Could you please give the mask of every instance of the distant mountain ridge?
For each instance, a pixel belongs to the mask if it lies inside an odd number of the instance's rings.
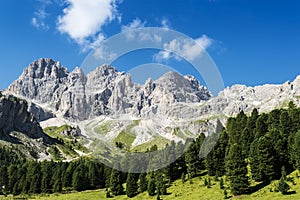
[[[75,120],[84,120],[103,115],[120,114],[129,114],[138,117],[146,117],[159,112],[163,114],[169,109],[167,105],[178,102],[193,103],[198,103],[202,101],[206,101],[211,98],[212,94],[192,76],[182,76],[175,72],[169,72],[156,81],[148,79],[144,85],[135,84],[131,81],[131,77],[123,72],[119,72],[114,68],[108,65],[103,65],[86,75],[77,67],[73,72],[69,73],[67,69],[61,66],[60,62],[56,62],[51,59],[46,59],[42,58],[34,62],[27,67],[19,78],[10,85],[6,91],[15,95],[21,97],[31,100],[40,104],[46,104],[49,109],[56,113],[60,113],[63,117]]]
[[[113,145],[118,138],[131,137],[132,141],[127,145],[132,148],[156,141],[183,141],[190,137],[196,137],[202,132],[208,135],[215,132],[218,123],[225,125],[228,117],[235,116],[241,111],[250,114],[255,107],[261,113],[270,111],[276,108],[284,108],[288,106],[289,101],[293,101],[296,105],[300,106],[300,75],[292,82],[288,81],[284,84],[249,87],[242,85],[235,85],[226,88],[214,98],[210,91],[200,84],[197,79],[189,75],[183,76],[175,72],[169,72],[156,80],[148,79],[143,86],[133,83],[130,76],[124,72],[119,72],[111,66],[104,65],[85,75],[80,68],[76,68],[71,72],[61,66],[60,62],[42,58],[29,65],[18,79],[11,84],[4,93],[15,95],[28,101],[30,111],[44,128],[48,126],[59,126],[67,124],[79,127],[83,134],[92,142],[89,146],[98,145],[102,142]]]

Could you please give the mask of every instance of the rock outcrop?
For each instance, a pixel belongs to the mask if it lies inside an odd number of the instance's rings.
[[[5,140],[11,142],[18,142],[18,140],[10,135],[13,132],[18,132],[24,134],[28,137],[32,139],[39,139],[48,144],[52,144],[54,140],[45,134],[39,124],[35,118],[32,114],[28,112],[28,107],[27,102],[11,95],[7,96],[3,95],[0,91],[0,139]]]

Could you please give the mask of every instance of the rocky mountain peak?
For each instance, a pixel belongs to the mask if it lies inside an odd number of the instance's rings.
[[[177,102],[188,103],[196,103],[204,100],[208,100],[211,96],[208,90],[201,85],[194,77],[190,76],[184,77],[176,72],[168,72],[156,81],[149,79],[146,81],[145,85],[141,85],[133,83],[130,75],[123,72],[119,72],[113,67],[107,64],[98,67],[86,75],[79,67],[75,68],[71,73],[58,62],[56,62],[51,59],[39,59],[31,64],[18,79],[10,85],[7,91],[18,96],[32,100],[40,105],[46,105],[55,113],[74,120],[83,120],[102,115],[117,114],[129,114],[133,116],[138,116],[142,113],[156,112],[160,110],[164,114],[167,110],[168,104]],[[142,112],[143,109],[148,112]]]
[[[37,60],[32,63],[24,70],[23,75],[23,76],[27,77],[40,79],[45,77],[60,78],[66,77],[68,74],[68,70],[65,68],[61,66],[60,62],[55,62],[54,60],[47,58],[42,58]]]
[[[96,68],[92,73],[94,72],[96,74],[102,76],[109,76],[117,73],[118,71],[113,67],[107,64],[103,64],[105,65],[102,65]]]
[[[75,82],[79,82],[78,81],[85,84],[86,80],[86,77],[83,71],[78,67],[77,67],[69,74],[68,79],[71,84]]]

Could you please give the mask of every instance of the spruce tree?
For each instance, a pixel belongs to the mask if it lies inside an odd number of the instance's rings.
[[[295,155],[296,165],[298,170],[300,170],[300,131],[299,131],[295,134],[294,139],[294,151],[293,151]]]
[[[260,181],[261,180],[259,164],[258,151],[258,146],[259,138],[255,138],[250,147],[250,155],[249,159],[250,161],[251,175],[252,179],[256,181]]]
[[[259,139],[257,149],[258,163],[255,164],[259,166],[259,177],[261,181],[265,181],[268,182],[272,180],[276,177],[276,153],[272,144],[271,142],[270,144],[271,138],[271,137],[273,137],[268,134],[267,134]]]
[[[222,177],[220,180],[220,189],[224,189],[224,179]]]
[[[146,176],[146,173],[141,173],[139,176],[139,188],[141,193],[142,193],[146,191],[148,186],[147,184],[148,184]]]
[[[138,182],[137,184],[138,178],[138,174],[130,173],[128,173],[126,183],[126,193],[129,198],[131,198],[135,196],[138,192]]]
[[[231,144],[229,152],[227,158],[226,166],[227,172],[227,176],[230,182],[230,188],[233,195],[237,195],[244,194],[248,191],[249,183],[248,177],[247,174],[247,163],[243,157],[241,146],[237,144]]]
[[[278,190],[283,194],[287,194],[289,189],[290,189],[290,186],[287,184],[286,179],[286,173],[284,165],[282,168],[282,172],[281,173],[282,175],[278,185]]]
[[[198,170],[199,170],[201,163],[201,161],[199,157],[199,148],[198,150],[196,141],[188,141],[186,142],[191,144],[190,145],[188,149],[185,154],[185,159],[187,167],[187,171],[189,176],[189,178],[194,178],[196,175]]]
[[[110,182],[110,189],[113,195],[116,196],[123,194],[124,190],[122,183],[122,173],[119,171],[115,169],[113,169],[111,173]]]
[[[95,189],[99,184],[97,183],[101,180],[97,178],[101,178],[97,176],[96,163],[93,161],[89,161],[88,164],[88,178],[90,183],[91,189]]]
[[[75,170],[73,174],[72,181],[72,185],[74,190],[80,191],[84,191],[84,190],[88,189],[89,185],[87,173],[87,168],[81,163]]]
[[[155,194],[156,188],[154,176],[154,172],[151,172],[149,178],[148,183],[148,187],[147,189],[149,196],[154,196]]]
[[[40,164],[36,162],[29,162],[28,167],[27,178],[26,178],[28,182],[30,184],[29,191],[27,191],[31,194],[39,194],[41,191],[41,171]]]
[[[5,166],[0,166],[0,188],[2,189],[2,193],[5,194],[6,192],[6,190],[8,186],[8,180],[7,167]]]
[[[62,177],[61,179],[62,175],[62,165],[61,163],[57,163],[55,169],[54,167],[54,172],[52,178],[51,184],[53,189],[53,192],[61,192],[62,190]]]
[[[164,182],[163,174],[160,172],[159,171],[156,175],[156,181],[157,191],[159,195],[166,195],[167,191],[166,190],[166,186]]]

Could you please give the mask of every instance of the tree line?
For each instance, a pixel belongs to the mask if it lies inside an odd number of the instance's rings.
[[[254,109],[248,117],[242,110],[235,118],[229,118],[225,129],[223,130],[217,143],[206,159],[206,167],[210,176],[216,176],[220,177],[225,175],[230,183],[230,190],[233,195],[248,194],[254,192],[250,186],[250,181],[260,182],[265,185],[270,183],[271,181],[280,179],[280,185],[284,187],[278,187],[282,193],[286,193],[288,189],[286,181],[286,174],[300,168],[300,109],[295,107],[294,103],[290,101],[288,109],[276,109],[268,113],[259,114],[257,109]]]
[[[242,110],[237,116],[228,119],[226,127],[221,129],[221,134],[213,134],[207,138],[202,132],[197,139],[188,139],[185,144],[172,142],[162,149],[158,149],[156,144],[146,152],[156,152],[148,159],[140,158],[129,153],[120,158],[119,166],[112,168],[106,166],[98,160],[90,158],[83,158],[70,162],[58,162],[48,161],[38,162],[24,159],[10,150],[0,147],[0,184],[2,194],[29,194],[50,193],[75,190],[80,191],[92,189],[106,189],[108,198],[125,194],[129,197],[133,197],[140,193],[147,192],[151,196],[167,194],[167,188],[176,180],[180,179],[184,182],[200,175],[203,171],[207,171],[208,175],[216,178],[225,176],[229,183],[230,190],[233,195],[248,194],[254,191],[250,185],[251,181],[261,182],[267,184],[276,179],[280,180],[278,188],[285,194],[289,188],[286,182],[286,174],[300,168],[300,110],[291,102],[288,109],[276,109],[268,113],[259,114],[256,108],[247,116]],[[214,137],[218,139],[211,152],[204,159],[198,156],[203,143],[208,139]],[[142,166],[146,168],[142,173],[137,173],[132,170]],[[163,163],[172,163],[162,168],[154,168]],[[117,171],[125,167],[127,172]],[[208,187],[210,181],[205,179]],[[221,179],[223,188],[223,179]]]

